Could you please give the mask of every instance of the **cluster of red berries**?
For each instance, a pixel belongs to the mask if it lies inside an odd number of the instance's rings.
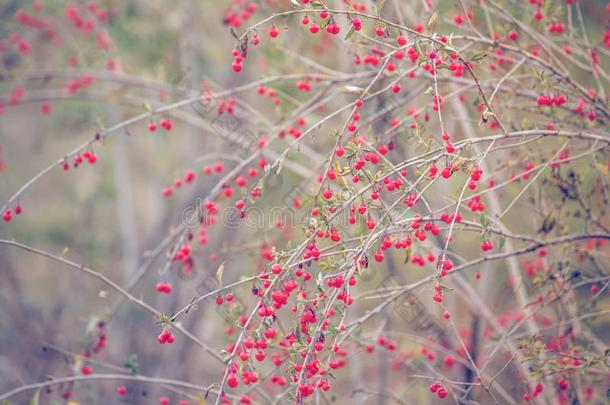
[[[550,96],[544,95],[540,95],[537,99],[537,101],[538,105],[543,106],[560,106],[566,103],[567,102],[567,98],[564,94],[560,94],[558,95]]]
[[[170,344],[174,343],[175,339],[174,335],[167,329],[164,329],[158,337],[158,342],[161,344]]]
[[[481,250],[485,252],[488,251],[492,250],[494,249],[494,245],[492,241],[488,240],[486,240],[481,243]]]
[[[87,35],[91,33],[95,27],[96,23],[96,20],[101,21],[106,21],[108,18],[107,10],[99,8],[95,1],[91,1],[87,6],[87,10],[92,16],[88,18],[80,13],[76,5],[72,4],[68,4],[65,9],[66,17],[71,21],[74,26],[80,30],[83,35]]]
[[[161,126],[164,130],[169,131],[172,129],[173,125],[172,121],[169,119],[161,119],[159,122],[159,126]],[[148,125],[148,131],[151,132],[155,132],[158,128],[156,123],[151,121]]]
[[[6,222],[10,222],[12,219],[12,213],[11,209],[8,209],[4,211],[3,216],[3,220]],[[14,207],[14,211],[15,215],[20,215],[22,212],[22,207],[18,204]]]
[[[69,93],[73,93],[79,90],[87,87],[93,84],[94,80],[95,80],[93,76],[89,75],[85,75],[80,78],[76,79],[68,83],[67,89]]]
[[[231,26],[235,28],[239,28],[242,24],[248,21],[257,10],[257,4],[251,1],[246,2],[239,0],[241,1],[233,1],[232,4],[234,7],[225,13],[222,20],[223,24]]]
[[[444,388],[440,382],[436,382],[429,387],[431,393],[436,393],[438,397],[438,398],[443,399],[447,397],[448,393],[446,389]]]
[[[584,117],[585,115],[585,106],[589,105],[588,101],[583,98],[579,98],[579,104],[576,106],[575,111],[579,116]],[[597,116],[594,110],[592,108],[587,114],[587,118],[591,121],[595,121]]]
[[[25,94],[25,89],[22,87],[17,87],[12,90],[12,91],[9,98],[10,102],[10,104],[15,105],[19,103]]]
[[[161,283],[157,283],[156,288],[157,292],[160,293],[168,294],[171,293],[172,289],[172,285],[169,283],[165,283],[159,282]]]
[[[549,25],[547,28],[548,32],[554,34],[560,34],[564,32],[565,30],[565,25],[562,23],[556,23]]]

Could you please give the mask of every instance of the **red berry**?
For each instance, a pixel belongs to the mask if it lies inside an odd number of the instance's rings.
[[[165,130],[169,131],[171,130],[173,125],[171,121],[168,119],[162,119],[160,120],[160,124]]]
[[[239,382],[237,376],[237,375],[232,373],[231,375],[230,373],[227,379],[227,385],[231,388],[235,388],[238,386]]]

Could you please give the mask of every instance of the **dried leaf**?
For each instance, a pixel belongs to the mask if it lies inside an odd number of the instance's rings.
[[[219,285],[222,287],[222,283],[223,275],[225,267],[225,262],[223,261],[219,267],[216,273],[216,279]]]
[[[439,14],[438,11],[435,11],[430,17],[427,24],[427,30],[429,31],[433,31],[434,28],[438,22],[439,18]]]

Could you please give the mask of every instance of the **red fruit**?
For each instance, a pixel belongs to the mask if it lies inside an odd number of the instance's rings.
[[[382,251],[377,251],[374,257],[377,262],[382,262],[384,259],[384,255]]]
[[[559,382],[559,389],[562,390],[566,390],[568,388],[569,384],[569,382],[565,379],[561,379]]]
[[[167,283],[159,283],[156,285],[156,289],[158,293],[163,293],[168,294],[172,291],[172,287],[171,284]]]
[[[270,30],[269,29],[269,34],[271,38],[274,38],[278,37],[279,33],[279,32],[275,26],[272,26]]]
[[[235,388],[238,386],[239,382],[236,374],[233,373],[229,375],[227,379],[227,385],[231,388]]]
[[[340,26],[337,24],[336,23],[332,23],[332,24],[327,25],[326,30],[329,34],[335,35],[339,34],[340,30]]]
[[[517,32],[513,30],[514,31],[510,31],[508,36],[510,40],[515,41],[518,39],[518,34]]]
[[[452,172],[452,168],[448,166],[447,166],[442,170],[441,174],[443,178],[447,179],[451,176]]]
[[[117,387],[117,394],[120,396],[125,396],[127,391],[126,387],[122,386],[118,386],[120,387]]]
[[[192,183],[194,180],[196,176],[196,173],[193,171],[188,171],[185,176],[185,181],[188,183]]]
[[[380,37],[385,35],[385,29],[383,27],[379,26],[378,26],[375,31],[376,35]]]
[[[91,366],[90,365],[86,365],[82,367],[81,372],[84,375],[89,375],[93,373],[93,370]]]
[[[318,33],[320,29],[318,24],[314,23],[312,23],[309,27],[310,32],[313,34],[314,34]]]
[[[324,189],[323,195],[324,199],[329,200],[333,197],[333,193],[332,190],[328,189],[326,189],[325,191]]]
[[[280,265],[276,263],[271,268],[272,273],[277,275],[281,273],[282,269]]]
[[[217,305],[222,305],[224,301],[224,298],[220,295],[218,295],[215,300]]]
[[[5,222],[10,222],[12,218],[12,214],[10,208],[3,213],[3,218]]]
[[[148,131],[151,132],[155,132],[157,128],[157,126],[154,122],[150,122],[148,125]]]
[[[399,46],[405,46],[407,43],[407,39],[406,37],[401,35],[397,37],[397,42]]]
[[[165,130],[170,131],[172,128],[172,122],[168,119],[161,119],[160,122],[160,124]]]
[[[160,405],[169,405],[170,402],[168,397],[162,396],[164,397],[160,397],[159,402]]]

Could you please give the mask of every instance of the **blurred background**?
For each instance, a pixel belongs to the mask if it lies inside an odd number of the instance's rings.
[[[167,315],[185,306],[193,297],[216,289],[216,272],[223,261],[225,284],[259,273],[268,263],[264,256],[274,247],[283,251],[301,242],[307,209],[294,209],[296,199],[306,206],[336,139],[331,134],[345,123],[346,114],[335,116],[285,156],[280,174],[261,182],[265,194],[255,203],[260,224],[238,225],[234,211],[222,210],[220,226],[203,234],[193,225],[192,238],[208,242],[195,248],[190,272],[166,259],[178,226],[185,223],[227,171],[252,153],[260,141],[274,138],[278,125],[304,117],[310,125],[355,99],[345,85],[367,86],[364,79],[315,82],[310,94],[298,90],[293,80],[271,82],[281,105],[251,89],[223,98],[228,104],[233,96],[238,102],[233,116],[218,114],[219,101],[172,110],[155,117],[172,120],[172,130],[149,132],[147,119],[118,130],[91,146],[97,157],[95,165],[86,164],[64,171],[59,163],[17,199],[24,212],[0,226],[0,238],[14,240],[98,271]],[[311,73],[339,77],[344,73],[368,70],[354,65],[354,56],[364,53],[358,40],[344,42],[327,35],[311,36],[300,26],[300,15],[278,20],[279,39],[269,45],[267,24],[258,29],[262,44],[250,50],[241,74],[231,70],[235,33],[277,11],[291,9],[290,1],[256,1],[256,11],[238,27],[229,28],[232,13],[240,15],[249,5],[240,1],[117,1],[44,1],[0,0],[0,185],[0,200],[4,203],[30,179],[100,131],[142,113],[208,91],[221,91],[278,75]],[[206,387],[222,378],[223,366],[191,341],[176,333],[177,344],[160,346],[156,339],[162,328],[151,313],[127,301],[103,283],[61,263],[15,247],[0,244],[0,393],[26,383],[81,373],[87,363],[98,373],[131,373],[189,381]],[[420,403],[436,402],[427,392],[429,380],[406,387],[415,370],[425,373],[427,364],[420,354],[422,346],[434,348],[440,369],[448,354],[460,359],[460,349],[428,290],[407,297],[406,311],[400,304],[386,310],[350,343],[357,347],[373,343],[382,330],[399,343],[398,351],[353,355],[349,367],[338,371],[333,400],[338,403],[396,403],[400,400],[370,394],[389,390]],[[41,403],[64,403],[67,390],[78,403],[155,403],[160,395],[196,402],[197,392],[134,382],[103,381],[57,386],[41,395]],[[226,333],[242,313],[240,304],[219,308],[212,298],[202,302],[182,319],[185,328],[218,352],[230,342]],[[379,98],[371,109],[382,117],[371,124],[367,135],[378,141],[395,116],[405,118],[407,107],[426,108],[428,81],[417,79],[405,85],[400,101]],[[433,270],[405,263],[404,253],[395,253],[381,265],[373,264],[354,292],[417,281]],[[516,319],[505,263],[493,263],[467,272],[471,282],[477,272],[494,272],[481,294],[504,323]],[[535,234],[547,216],[523,197],[505,219],[513,233]],[[555,148],[561,143],[549,140],[538,154],[535,150],[493,155],[490,165],[496,179],[506,179],[527,161]],[[430,15],[421,1],[389,1],[383,14],[411,26],[426,22]],[[448,129],[458,140],[467,137],[459,120],[471,120],[477,133],[495,133],[477,124],[476,92],[465,92],[465,117],[450,109],[447,114]],[[607,21],[606,1],[579,1],[589,37],[601,38]],[[457,294],[448,304],[466,341],[475,321],[481,322]],[[419,153],[416,141],[398,134],[390,158],[396,162]],[[442,15],[438,31],[450,33],[452,16],[460,11],[459,2],[433,2]],[[467,258],[480,254],[479,234],[463,235],[454,248]],[[263,155],[268,162],[276,161],[295,139],[290,135],[273,141]],[[547,117],[530,116],[515,109],[506,112],[506,120],[544,125]],[[171,199],[161,193],[190,170],[197,172],[194,182],[175,189]],[[251,282],[233,291],[239,302],[252,309]],[[593,329],[608,343],[608,317],[591,320]],[[355,304],[348,319],[353,320],[375,305],[364,300]],[[429,190],[429,195],[457,195],[459,186],[449,185]],[[584,274],[599,275],[592,262],[584,260],[572,267]],[[90,32],[74,25],[74,12],[95,23]],[[223,162],[226,171],[204,176],[203,167]],[[595,82],[583,70],[576,70],[573,77],[594,88]],[[498,380],[508,392],[516,388],[509,371]],[[154,288],[159,281],[173,284],[172,294],[158,294]],[[459,365],[445,371],[450,378],[463,379],[464,369]],[[503,73],[482,71],[482,79],[496,83]],[[324,104],[305,114],[298,107],[321,100]],[[519,193],[519,185],[501,190],[506,199]],[[416,253],[439,252],[435,240]],[[128,394],[120,399],[114,394],[117,385],[126,385]],[[28,403],[34,392],[19,395],[13,403]],[[94,81],[74,91],[66,90],[88,77]],[[589,191],[598,187],[596,178],[582,181]],[[607,248],[600,246],[598,254],[607,269]],[[221,198],[219,205],[230,208],[234,199]],[[604,205],[600,195],[591,194],[594,204]],[[607,296],[592,305],[607,308]],[[510,79],[506,85],[519,89],[520,81]],[[441,84],[446,94],[457,84]],[[498,31],[510,26],[498,19]],[[437,200],[434,208],[447,204],[450,200]],[[489,327],[484,324],[475,326],[483,334]],[[499,370],[503,364],[500,360],[489,373]],[[370,12],[375,3],[362,1]],[[588,285],[575,293],[588,294]],[[520,8],[509,1],[517,16]],[[485,18],[476,8],[476,18]]]

